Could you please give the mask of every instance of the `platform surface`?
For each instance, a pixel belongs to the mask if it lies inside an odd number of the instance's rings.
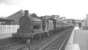
[[[88,50],[88,30],[76,29],[75,30],[75,28],[76,28],[78,27],[75,27],[74,29],[72,32],[72,34],[70,38],[67,46],[65,50]]]

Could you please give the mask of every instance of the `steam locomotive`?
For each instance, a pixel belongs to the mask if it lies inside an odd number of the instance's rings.
[[[20,28],[18,29],[17,33],[16,33],[11,36],[15,39],[24,39],[24,40],[36,38],[37,39],[41,39],[41,38],[43,35],[48,37],[49,36],[55,33],[55,32],[59,32],[68,28],[69,28],[73,26],[67,26],[69,25],[62,27],[64,26],[56,28],[55,29],[54,31],[53,25],[53,21],[51,20],[49,21],[52,21],[47,24],[47,22],[45,22],[45,26],[46,26],[44,30],[42,30],[43,28],[44,23],[43,25],[42,20],[41,17],[39,20],[37,17],[33,17],[33,16],[29,15],[28,10],[25,10],[24,12],[24,16],[21,17],[19,21]],[[33,15],[35,16],[37,15]],[[37,19],[37,20],[36,21],[36,19]],[[51,23],[51,24],[50,25],[50,23]],[[59,24],[58,23],[58,25],[59,25]]]

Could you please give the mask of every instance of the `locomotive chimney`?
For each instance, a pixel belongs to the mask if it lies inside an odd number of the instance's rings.
[[[29,14],[28,10],[25,10],[24,12],[24,16],[28,16]]]

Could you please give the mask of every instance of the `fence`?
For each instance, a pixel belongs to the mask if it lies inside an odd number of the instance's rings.
[[[16,33],[18,28],[19,28],[19,25],[0,25],[0,39],[3,38],[9,37],[10,36],[14,33]]]

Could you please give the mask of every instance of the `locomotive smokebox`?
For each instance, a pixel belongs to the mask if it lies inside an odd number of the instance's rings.
[[[23,34],[32,32],[33,28],[32,21],[29,14],[28,10],[25,10],[24,12],[24,16],[21,17],[19,21],[20,27],[18,31],[18,33],[23,33]]]

